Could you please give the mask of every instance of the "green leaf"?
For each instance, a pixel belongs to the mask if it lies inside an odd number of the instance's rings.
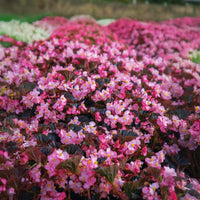
[[[0,43],[2,46],[7,48],[8,47],[12,46],[10,42],[6,42],[0,41]]]
[[[112,165],[113,166],[105,167],[100,167],[95,169],[96,173],[100,174],[102,176],[106,177],[109,182],[112,183],[113,183],[114,180],[118,172],[118,166]]]
[[[76,171],[80,162],[82,156],[81,155],[77,155],[60,163],[57,167],[59,169],[67,169],[74,173],[76,173]]]

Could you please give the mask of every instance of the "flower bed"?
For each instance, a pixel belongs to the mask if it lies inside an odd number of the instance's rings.
[[[120,19],[109,25],[109,28],[116,33],[119,37],[124,42],[130,46],[137,51],[139,56],[148,55],[151,57],[161,57],[168,60],[175,59],[178,57],[187,58],[189,52],[193,49],[200,49],[200,39],[199,35],[200,27],[200,18],[184,18],[182,19],[170,20],[166,22],[160,23],[140,22],[136,20],[126,19]]]
[[[145,39],[145,43],[130,45],[129,41],[124,41],[131,32],[135,36],[130,39],[137,42],[136,31],[132,26],[136,26],[138,30],[143,29],[140,34],[146,38],[149,30],[144,31],[144,26],[149,28],[152,34],[163,31],[163,36],[167,28],[172,27],[178,32],[179,28],[172,25],[143,24],[129,20],[115,22],[108,27],[99,25],[89,20],[80,20],[66,23],[53,30],[50,39],[35,41],[31,44],[24,43],[20,44],[13,42],[11,47],[0,47],[0,134],[0,193],[1,199],[60,199],[132,199],[169,199],[200,199],[200,185],[198,181],[198,173],[194,170],[189,170],[189,159],[184,153],[198,150],[200,142],[200,66],[184,58],[189,49],[198,47],[198,35],[193,30],[184,45],[188,47],[185,53],[178,51],[178,57],[173,56],[175,52],[165,49],[167,41],[152,44],[158,49],[157,44],[162,48],[154,52],[149,52],[144,45],[150,41]],[[185,34],[169,36],[179,41],[186,40]],[[169,61],[169,53],[174,59]],[[192,41],[194,36],[197,42]],[[122,42],[121,38],[124,33]]]

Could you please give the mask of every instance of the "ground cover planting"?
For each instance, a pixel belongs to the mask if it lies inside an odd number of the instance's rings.
[[[0,36],[0,164],[0,199],[95,199],[120,199],[175,200],[200,199],[199,169],[200,164],[198,158],[200,139],[200,65],[189,57],[197,58],[198,53],[193,53],[200,48],[200,19],[183,18],[160,23],[150,22],[140,22],[128,19],[119,19],[107,26],[101,26],[91,19],[68,20],[60,17],[48,17],[36,22],[31,25],[47,33],[47,37],[39,40],[32,37],[28,42],[8,34]]]

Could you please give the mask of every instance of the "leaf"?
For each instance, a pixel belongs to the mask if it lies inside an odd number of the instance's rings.
[[[98,109],[98,112],[101,114],[105,114],[106,110],[106,108],[102,109]]]
[[[0,177],[5,179],[9,179],[8,178],[11,173],[10,172],[14,169],[6,170],[1,169],[0,172]]]
[[[107,158],[105,157],[101,157],[97,159],[98,164],[100,164],[104,162]]]
[[[138,136],[135,132],[128,130],[120,130],[119,133],[121,134],[118,134],[120,142],[120,144],[123,144],[124,142],[128,142],[132,140],[136,137]]]
[[[187,166],[191,164],[187,158],[184,158],[180,159],[179,163],[181,167],[182,166]]]
[[[75,99],[73,95],[70,93],[65,92],[64,95],[68,102],[74,102]]]
[[[18,143],[14,142],[10,141],[11,142],[6,143],[6,147],[8,152],[11,153],[17,152],[16,151],[20,148],[16,145]]]
[[[100,109],[106,109],[106,105],[104,101],[99,101],[95,103],[95,108]]]
[[[188,191],[189,194],[197,198],[198,199],[200,199],[200,193],[193,189],[192,189]]]
[[[128,130],[121,130],[119,131],[122,136],[124,137],[128,136],[133,137],[138,137],[138,136],[135,132]]]
[[[162,171],[162,169],[160,169],[153,167],[147,167],[149,168],[145,169],[145,172],[146,176],[152,176],[156,179],[158,179],[159,178]]]
[[[178,109],[172,112],[174,113],[172,114],[176,115],[181,119],[185,119],[192,113],[186,110],[180,109]]]
[[[186,78],[187,79],[193,79],[194,78],[193,75],[190,74],[186,72],[182,71],[181,76],[182,77]]]
[[[63,75],[66,81],[70,81],[76,78],[78,76],[73,73],[75,72],[71,72],[66,70],[60,70],[58,71],[57,72]]]
[[[128,158],[124,157],[126,158],[122,158],[121,157],[119,166],[120,170],[123,170],[125,167],[128,160]]]
[[[185,157],[183,156],[185,155],[179,156],[181,155],[178,154],[174,155],[174,159],[177,165],[181,167],[185,167],[191,165],[191,164],[187,158]]]
[[[76,173],[77,168],[80,162],[82,156],[81,155],[77,155],[60,163],[56,168],[61,169],[67,169],[74,173]]]
[[[143,99],[139,97],[137,100],[138,102],[142,102]]]
[[[51,154],[52,152],[52,148],[48,147],[41,147],[40,149],[42,153],[46,155],[47,156]]]
[[[123,188],[124,188],[126,194],[129,198],[132,197],[132,193],[136,191],[139,186],[139,181],[134,181],[136,182],[127,182],[123,184]]]
[[[75,124],[70,124],[69,126],[71,130],[74,130],[72,131],[77,132],[81,130],[82,129],[81,126],[79,126]]]
[[[7,159],[4,157],[6,156],[0,155],[0,164],[3,163],[5,163]]]
[[[112,165],[113,166],[105,167],[100,167],[95,169],[96,173],[100,174],[102,176],[106,177],[109,182],[112,183],[113,183],[114,180],[118,172],[118,166]]]
[[[40,163],[42,159],[42,157],[45,155],[43,155],[41,150],[37,147],[29,147],[31,148],[27,148],[25,152],[29,159],[29,160],[33,160],[37,163]]]
[[[83,155],[83,153],[81,149],[77,146],[73,144],[68,144],[70,145],[66,145],[64,149],[66,151],[70,154],[75,155],[73,154],[78,154],[81,155],[79,154]]]
[[[150,119],[153,119],[151,120],[157,119],[160,114],[156,113],[152,113],[150,117]]]
[[[11,47],[13,45],[9,42],[6,42],[0,41],[0,45],[3,45],[1,46],[8,48],[6,47]]]
[[[19,194],[19,198],[18,196],[19,200],[24,200],[24,199],[28,200],[32,200],[34,196],[33,197],[33,192],[24,190],[19,191],[20,193]]]
[[[166,164],[167,163],[169,167],[175,169],[176,171],[177,166],[176,165],[169,156],[166,156],[165,159]]]
[[[103,86],[104,85],[104,81],[103,83],[102,79],[99,78],[95,80],[99,85],[99,87]]]
[[[32,114],[32,110],[30,109],[25,110],[21,115],[21,118],[24,120],[26,120],[30,118]]]
[[[191,104],[193,100],[193,95],[189,95],[188,98],[188,103]]]
[[[95,102],[90,99],[91,98],[86,97],[84,103],[86,107],[94,107],[95,106]]]
[[[90,117],[93,117],[91,115],[83,114],[78,116],[80,122],[90,122],[90,120],[91,122]]]
[[[23,83],[19,86],[19,90],[22,95],[24,95],[31,91],[35,88],[37,84],[35,83],[29,82],[25,82]]]
[[[51,140],[48,138],[49,137],[43,134],[39,134],[35,135],[35,138],[43,144],[46,144]]]
[[[57,136],[59,135],[53,132],[52,133],[48,133],[48,139],[49,139],[56,142],[61,142],[61,140],[59,136]]]
[[[111,80],[110,78],[105,78],[104,81],[107,85]]]

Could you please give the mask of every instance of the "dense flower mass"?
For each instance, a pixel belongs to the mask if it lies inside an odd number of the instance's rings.
[[[190,50],[200,48],[200,37],[197,31],[199,25],[188,20],[188,25],[198,27],[195,29],[185,30],[174,21],[163,22],[162,24],[150,23],[146,24],[132,20],[120,20],[115,22],[108,27],[99,25],[93,20],[81,20],[69,21],[62,18],[46,18],[35,23],[35,26],[42,27],[52,33],[48,39],[35,41],[31,44],[19,42],[3,36],[1,41],[10,41],[12,45],[8,47],[0,46],[0,182],[0,198],[5,199],[75,199],[102,199],[106,198],[115,199],[145,199],[149,200],[164,199],[200,199],[200,186],[198,173],[194,170],[188,170],[188,165],[197,163],[193,169],[198,169],[198,161],[193,163],[185,154],[198,151],[200,143],[200,69],[199,65],[187,59]],[[169,28],[175,31],[170,33]]]
[[[28,42],[30,43],[34,41],[34,40],[47,39],[45,38],[49,37],[49,33],[43,29],[38,27],[38,28],[26,22],[20,22],[16,20],[11,20],[13,21],[7,22],[0,21],[0,35],[5,34],[3,35],[7,35],[17,40],[23,41],[24,42]]]
[[[188,18],[186,17],[181,19],[170,20],[162,23],[148,22],[140,22],[136,20],[126,19],[120,19],[116,21],[109,25],[109,28],[116,33],[119,37],[121,39],[127,44],[137,51],[139,56],[148,55],[151,57],[161,57],[167,59],[167,60],[176,59],[177,57],[186,58],[191,50],[200,48],[200,39],[199,35],[200,27],[200,18]]]

